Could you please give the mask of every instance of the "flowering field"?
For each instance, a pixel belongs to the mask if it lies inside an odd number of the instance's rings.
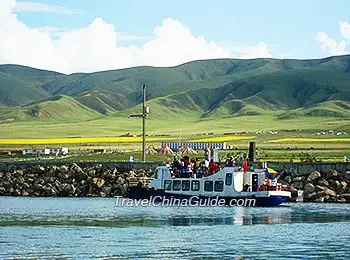
[[[28,145],[61,144],[68,144],[91,143],[135,143],[142,142],[142,137],[91,137],[89,138],[57,138],[35,139],[0,139],[0,144],[13,145],[28,144]],[[146,140],[148,142],[156,141],[171,140],[171,138],[157,137],[147,137]]]
[[[294,142],[350,142],[350,138],[283,138],[279,139],[271,140],[267,141],[270,143],[275,143]]]
[[[254,139],[257,137],[255,136],[238,136],[234,135],[236,136],[229,136],[213,137],[203,138],[190,140],[190,142],[221,142],[232,141],[247,140]]]

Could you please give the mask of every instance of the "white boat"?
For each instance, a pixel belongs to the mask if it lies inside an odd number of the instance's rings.
[[[265,171],[262,169],[256,169],[253,171],[244,172],[240,167],[226,167],[220,170],[216,173],[202,178],[174,178],[169,168],[165,166],[160,166],[156,168],[155,178],[145,187],[135,186],[128,189],[127,197],[133,199],[145,199],[149,200],[156,199],[159,201],[166,199],[166,201],[172,200],[172,202],[180,201],[183,205],[185,200],[190,205],[213,205],[220,202],[221,204],[233,206],[277,206],[291,198],[291,193],[288,187],[275,183],[265,177]]]

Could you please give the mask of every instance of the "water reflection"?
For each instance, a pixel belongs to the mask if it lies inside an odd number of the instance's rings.
[[[240,207],[234,209],[231,214],[227,214],[227,212],[224,216],[220,216],[214,215],[215,216],[199,214],[201,215],[178,215],[169,217],[168,224],[172,226],[180,226],[203,225],[245,225],[268,224],[279,224],[288,223],[292,222],[292,211],[290,207],[284,208],[283,209],[277,208],[271,209],[266,212],[268,214],[260,214],[262,213],[251,208]]]

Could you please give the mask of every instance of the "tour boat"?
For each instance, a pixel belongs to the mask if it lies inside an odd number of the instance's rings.
[[[167,205],[179,205],[175,203],[181,203],[181,205],[201,205],[206,206],[217,205],[218,203],[231,206],[277,206],[284,202],[287,202],[291,197],[291,193],[289,187],[283,186],[265,177],[265,171],[262,169],[244,172],[241,167],[226,167],[211,175],[199,178],[174,178],[168,166],[159,166],[156,170],[154,179],[146,186],[135,186],[129,188],[126,196],[131,199],[140,200],[140,199],[151,200],[153,199],[159,202],[166,201]]]

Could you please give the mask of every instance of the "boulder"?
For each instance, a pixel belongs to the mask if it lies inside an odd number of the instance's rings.
[[[59,168],[59,172],[62,173],[67,173],[68,171],[68,167],[64,165],[63,165]]]
[[[124,178],[120,177],[119,177],[116,182],[117,184],[122,185],[125,183],[125,182]]]
[[[87,180],[88,178],[88,174],[85,173],[81,171],[82,172],[78,172],[75,177],[76,181],[79,182],[84,181],[82,180]]]
[[[106,186],[102,188],[102,192],[106,195],[109,196],[111,192],[111,188],[112,189],[110,186]]]
[[[315,186],[311,183],[307,183],[304,187],[304,191],[309,194],[313,193],[315,190]]]
[[[330,179],[334,179],[338,178],[339,174],[336,170],[329,170],[327,174],[327,178]]]
[[[304,185],[305,184],[301,181],[297,181],[292,183],[292,187],[299,190],[302,189],[303,189]]]
[[[71,165],[71,170],[76,173],[82,173],[83,172],[82,168],[75,163],[73,163],[72,167]]]
[[[335,191],[330,189],[326,187],[323,187],[322,193],[323,192],[327,195],[332,196],[336,196],[336,192]]]
[[[314,183],[315,184],[320,177],[321,179],[321,173],[317,171],[315,171],[311,173],[308,177],[306,181],[312,183]]]
[[[348,202],[350,202],[350,193],[346,193],[344,194],[343,194],[339,197],[343,198]]]
[[[298,182],[306,180],[305,179],[305,177],[303,176],[298,176],[300,177],[295,177],[290,181],[293,182]]]
[[[348,201],[344,198],[337,198],[336,202],[341,203],[345,203]]]
[[[342,182],[340,182],[337,180],[332,183],[332,188],[338,192],[342,192],[343,188],[342,190],[343,187],[341,183]]]
[[[341,181],[341,189],[342,191],[346,191],[347,187],[348,187],[348,183],[345,181]]]
[[[66,183],[64,183],[60,185],[58,189],[60,195],[63,196],[68,196],[74,194],[75,191],[75,187],[73,185]]]
[[[308,201],[312,201],[316,199],[317,198],[317,194],[316,192],[310,193],[308,193],[304,192],[303,194],[304,198]]]
[[[324,197],[319,197],[315,199],[314,202],[319,202],[323,203],[325,199]]]
[[[96,172],[95,168],[89,168],[87,171],[88,176],[93,177],[95,177],[96,173]]]
[[[347,180],[350,180],[350,171],[346,171],[343,175],[343,178]]]
[[[101,187],[105,184],[105,180],[100,178],[94,178],[95,182],[94,182],[98,188],[103,188]],[[96,179],[98,180],[95,180]]]
[[[291,176],[287,176],[284,178],[285,182],[288,182],[286,183],[290,184],[292,180],[292,177]]]
[[[318,181],[318,185],[320,186],[324,186],[329,187],[330,186],[329,182],[325,179],[321,178],[323,179],[319,179]]]

